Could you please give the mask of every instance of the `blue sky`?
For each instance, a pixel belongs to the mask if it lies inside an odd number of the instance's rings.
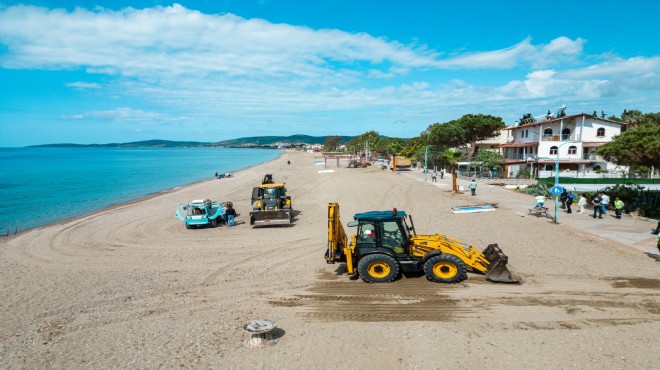
[[[644,112],[660,112],[660,1],[438,1],[280,0],[158,1],[0,1],[0,146],[19,146],[47,143],[105,143],[156,139],[214,141],[246,136],[306,134],[315,135],[356,135],[373,129],[386,136],[415,137],[431,123],[448,121],[470,112],[501,116],[509,125],[525,113],[540,115],[566,104],[568,114],[598,111],[619,115],[625,109],[638,109]]]

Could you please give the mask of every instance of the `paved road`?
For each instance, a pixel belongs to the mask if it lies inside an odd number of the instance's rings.
[[[657,221],[651,221],[647,219],[637,218],[624,214],[620,220],[614,218],[614,211],[608,211],[601,220],[592,218],[593,210],[588,209],[587,215],[575,213],[577,206],[573,205],[574,214],[568,214],[563,210],[559,208],[558,217],[559,222],[570,227],[583,234],[597,239],[606,240],[622,244],[639,250],[654,258],[660,262],[660,254],[656,246],[656,238],[649,232],[656,227]],[[498,203],[513,209],[517,209],[519,214],[527,217],[528,211],[534,204],[533,196],[520,193],[498,186],[493,186],[479,183],[475,203]],[[432,182],[429,173],[425,182],[430,186],[437,186],[447,189],[451,189],[451,176],[445,175],[444,179],[438,178],[436,183]],[[420,170],[402,171],[399,174],[413,178],[419,181],[425,181],[424,173]],[[466,196],[470,197],[467,187],[469,181],[458,179],[458,184],[464,186],[466,190]],[[552,220],[540,217],[537,222],[547,222],[549,228],[554,226]],[[545,203],[550,208],[549,213],[554,216],[555,209],[553,201]]]

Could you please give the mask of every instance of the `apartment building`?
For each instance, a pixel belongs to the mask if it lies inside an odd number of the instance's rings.
[[[558,117],[548,117],[541,121],[528,123],[504,129],[508,134],[505,144],[498,146],[502,151],[505,161],[504,175],[509,178],[522,177],[542,178],[554,176],[554,167],[556,160],[559,164],[560,177],[602,177],[605,172],[610,176],[617,177],[623,172],[627,172],[628,167],[620,167],[606,161],[595,152],[598,147],[608,142],[621,133],[625,123],[597,117],[587,114],[580,114]]]

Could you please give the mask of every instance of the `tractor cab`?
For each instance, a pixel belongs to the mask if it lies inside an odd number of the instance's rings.
[[[401,256],[408,255],[411,236],[410,231],[413,229],[406,224],[406,212],[393,210],[395,211],[377,211],[354,214],[355,221],[350,223],[349,226],[355,225],[358,229],[356,234],[355,247],[356,253],[361,254],[367,254],[379,251],[388,254],[395,254]]]

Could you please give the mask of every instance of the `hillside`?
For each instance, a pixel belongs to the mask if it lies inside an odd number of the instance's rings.
[[[123,143],[91,144],[58,143],[54,144],[33,145],[28,147],[48,147],[50,148],[63,147],[69,148],[74,147],[110,147],[115,148],[120,147],[161,148],[184,147],[270,147],[288,144],[323,144],[327,136],[292,135],[290,136],[264,136],[246,137],[215,142],[178,141],[158,140],[151,140]],[[354,137],[348,136],[342,136],[343,144],[349,141]]]

